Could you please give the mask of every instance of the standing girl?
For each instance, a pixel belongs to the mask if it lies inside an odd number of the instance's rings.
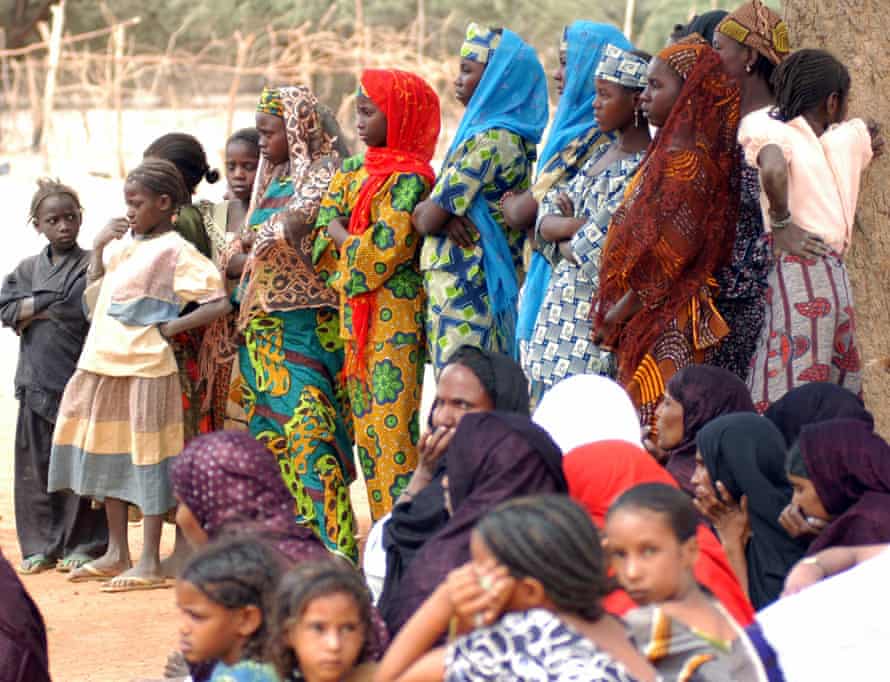
[[[409,480],[417,462],[418,422],[424,366],[423,291],[417,256],[419,240],[411,225],[411,214],[419,200],[427,194],[435,176],[429,163],[435,151],[440,125],[439,99],[430,86],[417,75],[397,70],[368,70],[363,73],[356,105],[358,134],[368,147],[366,156],[349,158],[334,177],[319,211],[313,259],[318,270],[340,297],[340,334],[346,345],[345,373],[353,414],[355,438],[367,488],[372,519],[377,520],[389,512]]]
[[[805,49],[795,53],[778,66],[773,77],[777,103],[777,120],[744,121],[739,134],[748,162],[760,169],[764,223],[778,252],[770,272],[766,320],[758,342],[749,379],[755,405],[761,413],[790,390],[804,383],[818,381],[835,383],[855,393],[861,392],[861,360],[855,343],[852,292],[843,257],[850,243],[862,172],[884,145],[877,126],[855,119],[845,122],[851,82],[847,68],[826,51]]]
[[[739,89],[723,70],[718,54],[698,37],[689,37],[663,50],[650,62],[647,86],[640,99],[650,124],[661,128],[637,175],[629,185],[626,199],[611,221],[601,258],[594,342],[616,349],[619,379],[638,408],[643,426],[651,424],[669,378],[685,366],[703,362],[706,349],[713,347],[729,330],[713,304],[714,272],[729,259],[738,212],[737,168],[739,160],[736,138],[739,115]]]
[[[461,52],[460,74],[455,82],[456,97],[466,108],[430,198],[418,204],[413,216],[414,226],[425,238],[420,257],[427,297],[426,328],[432,363],[437,375],[453,351],[464,344],[511,355],[514,349],[514,337],[525,232],[505,227],[500,201],[507,192],[527,190],[536,153],[535,148],[546,126],[548,114],[546,76],[534,50],[510,30],[492,29],[470,24]]]
[[[331,562],[302,565],[285,575],[275,597],[271,620],[269,642],[269,656],[282,680],[301,679],[307,682],[332,682],[370,680],[374,664],[359,665],[369,654],[369,644],[373,638],[371,602],[367,587],[359,573],[346,566]]]
[[[750,641],[725,609],[699,586],[694,575],[694,568],[699,549],[696,536],[699,519],[689,497],[679,489],[662,483],[647,483],[636,486],[623,494],[610,506],[606,521],[606,546],[619,583],[641,608],[624,615],[638,648],[665,679],[710,682],[766,680]]]
[[[230,311],[216,267],[172,229],[176,210],[189,200],[188,190],[177,168],[168,161],[149,159],[128,175],[124,190],[128,217],[115,219],[96,237],[88,273],[91,286],[86,298],[94,300],[92,324],[76,371],[65,390],[53,439],[48,490],[68,490],[104,501],[110,537],[107,553],[71,574],[72,581],[115,578],[107,586],[108,592],[163,587],[159,554],[162,518],[175,504],[167,470],[184,445],[183,415],[176,361],[169,340],[173,335],[204,325]],[[127,538],[127,502],[138,506],[145,516],[143,551],[137,566],[131,569]],[[102,259],[106,245],[122,237],[131,229],[135,239],[110,258],[106,269]],[[196,303],[199,307],[180,317],[185,305]]]
[[[214,249],[214,259],[226,283],[227,293],[231,294],[241,276],[246,256],[240,249],[236,252],[229,247],[244,226],[259,162],[259,134],[254,128],[238,130],[229,138],[225,150],[225,166],[227,183],[232,198],[214,205],[202,201],[200,205],[205,224],[214,244],[221,243],[224,247]],[[247,430],[246,416],[236,394],[230,390],[233,383],[239,384],[235,360],[237,356],[237,331],[235,315],[228,315],[213,323],[206,331],[202,339],[199,361],[201,376],[206,383],[203,408],[209,411],[212,431],[227,430]]]
[[[532,397],[535,402],[563,378],[580,374],[614,375],[613,355],[592,344],[591,304],[597,294],[601,251],[612,215],[623,200],[626,186],[635,174],[650,143],[648,125],[640,110],[639,97],[646,84],[648,59],[609,44],[593,74],[597,97],[593,104],[598,132],[617,136],[616,142],[603,141],[562,191],[548,193],[542,203],[535,232],[541,250],[535,254],[553,266],[553,276],[545,290],[544,300],[536,319],[525,362],[531,382]],[[530,297],[534,288],[526,291]]]
[[[245,232],[233,246],[248,255],[236,297],[240,300],[238,327],[245,338],[238,351],[242,383],[237,389],[248,418],[249,432],[270,450],[296,503],[297,521],[311,528],[332,552],[356,561],[355,522],[348,491],[354,472],[348,405],[340,378],[344,360],[337,316],[338,297],[314,270],[311,257],[313,232],[320,202],[336,170],[339,156],[335,150],[336,138],[323,127],[316,97],[304,86],[264,89],[257,109],[256,126],[260,136],[261,163]]]

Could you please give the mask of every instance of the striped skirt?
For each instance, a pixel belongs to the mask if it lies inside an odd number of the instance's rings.
[[[70,490],[81,496],[103,500],[107,498],[120,499],[139,507],[146,516],[164,514],[176,504],[168,474],[169,467],[183,448],[183,415],[180,379],[176,374],[156,378],[104,376],[77,369],[66,387],[61,403],[53,437],[48,480],[49,491]]]
[[[756,409],[761,412],[795,387],[812,382],[830,382],[844,387],[857,394],[861,393],[861,361],[855,341],[855,326],[852,291],[847,272],[842,260],[834,254],[818,259],[806,259],[786,254],[779,257],[770,273],[766,304],[766,315],[748,379]]]

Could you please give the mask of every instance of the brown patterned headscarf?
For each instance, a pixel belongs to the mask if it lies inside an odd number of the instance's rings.
[[[780,16],[766,6],[759,0],[749,0],[725,18],[717,27],[717,31],[741,44],[750,47],[774,64],[780,63],[790,52],[789,34],[787,26]]]

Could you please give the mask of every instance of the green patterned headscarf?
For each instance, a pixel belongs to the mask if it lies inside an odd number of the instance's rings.
[[[461,58],[465,58],[483,64],[487,64],[500,41],[501,37],[501,33],[492,28],[474,23],[470,23],[467,29],[466,37],[460,51]]]
[[[284,118],[284,107],[282,101],[280,90],[277,88],[272,88],[264,87],[257,106],[257,112],[272,115],[277,117]]]

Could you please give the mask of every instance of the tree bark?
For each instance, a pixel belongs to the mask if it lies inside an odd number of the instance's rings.
[[[845,259],[853,286],[857,340],[864,367],[864,393],[867,406],[874,414],[878,429],[884,437],[890,436],[890,189],[886,183],[887,159],[882,158],[874,162],[866,174],[859,200],[857,222],[854,228],[851,247]],[[793,48],[816,47],[828,49],[849,68],[852,79],[850,116],[876,119],[890,135],[890,56],[886,50],[886,38],[890,33],[890,17],[886,0],[786,0],[785,7]]]

